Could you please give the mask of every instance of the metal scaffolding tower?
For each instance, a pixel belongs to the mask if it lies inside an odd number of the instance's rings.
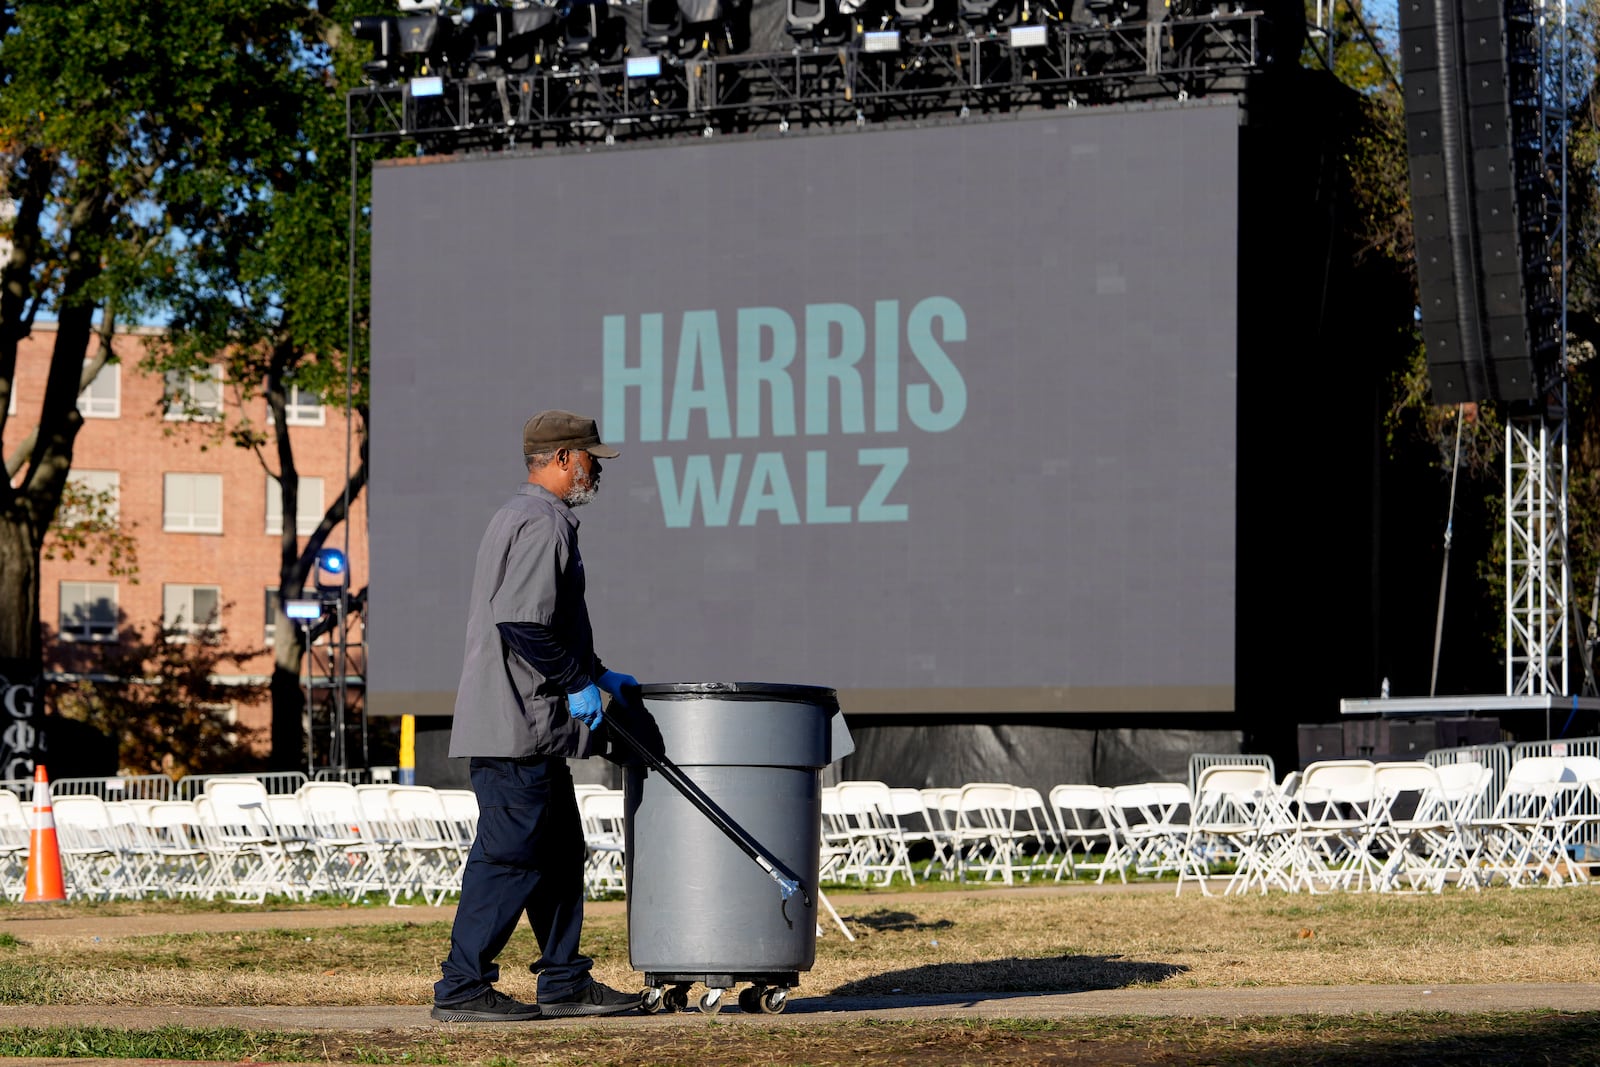
[[[1569,632],[1570,576],[1567,557],[1567,422],[1564,404],[1559,410],[1507,419],[1505,449],[1506,517],[1506,695],[1566,695],[1568,691],[1567,649]]]
[[[1543,0],[1538,6],[1540,128],[1537,133],[1545,177],[1555,195],[1545,196],[1542,225],[1524,228],[1524,234],[1543,234],[1560,314],[1558,369],[1560,381],[1536,411],[1514,413],[1507,418],[1505,443],[1506,541],[1506,695],[1568,695],[1569,687],[1568,659],[1571,582],[1568,555],[1568,429],[1565,378],[1567,363],[1567,134],[1569,107],[1568,56],[1569,27],[1566,0]]]

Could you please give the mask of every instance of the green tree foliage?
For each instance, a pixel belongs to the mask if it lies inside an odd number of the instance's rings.
[[[361,431],[348,492],[342,487],[307,545],[298,545],[293,522],[286,522],[277,585],[289,591],[302,587],[318,549],[342,523],[346,505],[365,485],[366,355],[364,314],[354,324],[355,346],[348,345],[349,161],[344,134],[344,90],[356,80],[360,55],[341,30],[355,13],[336,4],[278,0],[156,0],[133,8],[104,0],[0,0],[0,194],[15,199],[14,250],[0,277],[0,413],[9,392],[18,345],[42,311],[59,321],[48,389],[36,432],[6,462],[22,488],[0,487],[0,637],[0,663],[40,663],[37,575],[42,540],[62,499],[79,417],[74,398],[99,367],[82,363],[96,329],[111,359],[115,323],[154,314],[169,322],[169,332],[145,360],[146,369],[180,372],[221,360],[235,398],[266,397],[268,424],[186,425],[184,432],[214,432],[255,451],[282,488],[285,515],[296,515],[298,478],[285,407],[293,386],[342,408],[349,376]],[[281,642],[275,676],[273,745],[280,765],[297,765],[301,748],[297,644]],[[355,277],[366,278],[364,245]],[[366,307],[364,280],[355,302]]]
[[[184,424],[181,432],[210,434],[252,451],[280,488],[285,516],[298,514],[299,476],[287,406],[292,389],[315,396],[331,408],[349,410],[356,423],[348,482],[330,500],[316,529],[302,543],[292,522],[283,523],[275,585],[289,597],[306,586],[320,549],[335,537],[367,479],[367,230],[365,218],[372,150],[356,157],[345,137],[345,91],[357,83],[367,48],[341,32],[358,11],[334,3],[295,32],[299,51],[288,79],[280,129],[266,130],[250,165],[215,174],[188,190],[187,211],[207,220],[182,249],[165,256],[154,289],[172,316],[166,336],[152,348],[146,365],[165,373],[193,373],[219,360],[236,399],[265,398],[265,424],[241,414],[225,422]],[[285,640],[274,649],[272,752],[277,766],[297,766],[302,746],[301,647]],[[352,190],[357,198],[355,261],[350,250]],[[291,630],[279,607],[278,632]]]
[[[232,722],[234,705],[260,700],[264,686],[219,681],[218,669],[235,670],[260,650],[229,648],[223,631],[203,629],[194,634],[156,622],[147,628],[125,627],[119,643],[96,647],[94,657],[82,664],[92,672],[52,693],[56,715],[87,724],[118,743],[119,769],[130,774],[167,774],[175,778],[185,774],[226,772],[257,767],[261,761],[252,751],[255,732]]]
[[[136,524],[122,522],[117,507],[117,495],[114,489],[94,490],[70,479],[64,487],[60,503],[42,550],[43,559],[73,561],[82,556],[91,566],[104,562],[110,575],[129,578],[132,583],[138,583],[138,541],[131,531]]]
[[[6,0],[0,11],[0,194],[12,200],[11,255],[0,267],[0,428],[14,377],[18,347],[42,312],[58,322],[46,389],[35,427],[5,463],[9,476],[0,487],[0,661],[35,678],[41,655],[37,584],[41,542],[61,502],[80,420],[75,398],[98,367],[84,367],[93,334],[101,332],[103,358],[116,358],[111,340],[116,323],[148,312],[162,295],[153,284],[183,259],[196,237],[216,225],[206,192],[281,155],[279,142],[299,136],[295,96],[310,75],[302,61],[307,30],[318,24],[315,10],[293,0],[157,0],[134,6],[102,0]]]

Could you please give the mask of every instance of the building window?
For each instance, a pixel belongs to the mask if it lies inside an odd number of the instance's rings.
[[[69,492],[64,497],[57,519],[60,526],[75,526],[98,518],[108,523],[115,523],[119,517],[120,475],[118,471],[84,470],[73,469],[68,476]]]
[[[195,372],[169,371],[165,377],[165,417],[169,420],[210,421],[221,417],[223,402],[222,391],[223,369],[221,364],[211,364],[208,370]]]
[[[301,536],[306,536],[314,532],[322,520],[324,505],[324,480],[320,477],[300,476],[299,481],[296,520],[296,533]],[[278,480],[268,474],[267,479],[265,532],[270,535],[281,535],[283,528],[283,508],[281,486]]]
[[[221,474],[167,473],[164,478],[163,530],[172,532],[222,533],[222,478]]]
[[[191,635],[213,632],[219,628],[220,610],[220,587],[204,585],[166,584],[163,588],[163,627],[173,633]]]
[[[77,409],[86,418],[120,418],[120,364],[107,362],[102,366],[94,379],[80,393],[77,399]]]
[[[115,583],[81,582],[64,582],[60,582],[60,636],[65,640],[108,641],[116,639],[118,587]]]
[[[325,424],[325,411],[319,397],[314,393],[295,385],[290,385],[287,390],[286,401],[286,419],[289,425],[309,425],[320,426]]]

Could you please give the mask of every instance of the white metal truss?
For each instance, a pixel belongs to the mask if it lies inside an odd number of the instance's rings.
[[[1567,695],[1569,691],[1568,652],[1571,580],[1567,548],[1568,518],[1568,446],[1565,374],[1567,363],[1567,134],[1569,109],[1568,54],[1569,29],[1566,0],[1542,0],[1538,5],[1541,128],[1539,147],[1544,158],[1543,173],[1558,195],[1546,197],[1542,226],[1524,229],[1524,240],[1536,232],[1545,236],[1560,317],[1558,333],[1558,383],[1541,411],[1509,415],[1506,424],[1505,454],[1506,532],[1506,695]]]
[[[1508,418],[1506,426],[1505,454],[1506,514],[1506,694],[1511,695],[1565,695],[1569,692],[1567,663],[1570,575],[1565,551],[1567,527],[1567,426],[1564,404],[1559,412]]]

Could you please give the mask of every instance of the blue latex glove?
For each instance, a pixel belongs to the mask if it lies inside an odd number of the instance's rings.
[[[598,680],[598,686],[614,699],[620,701],[625,699],[622,692],[624,687],[638,687],[638,682],[634,676],[614,671],[606,670]]]
[[[592,682],[582,689],[568,694],[569,712],[572,718],[584,724],[592,731],[598,728],[603,720],[600,691]]]

